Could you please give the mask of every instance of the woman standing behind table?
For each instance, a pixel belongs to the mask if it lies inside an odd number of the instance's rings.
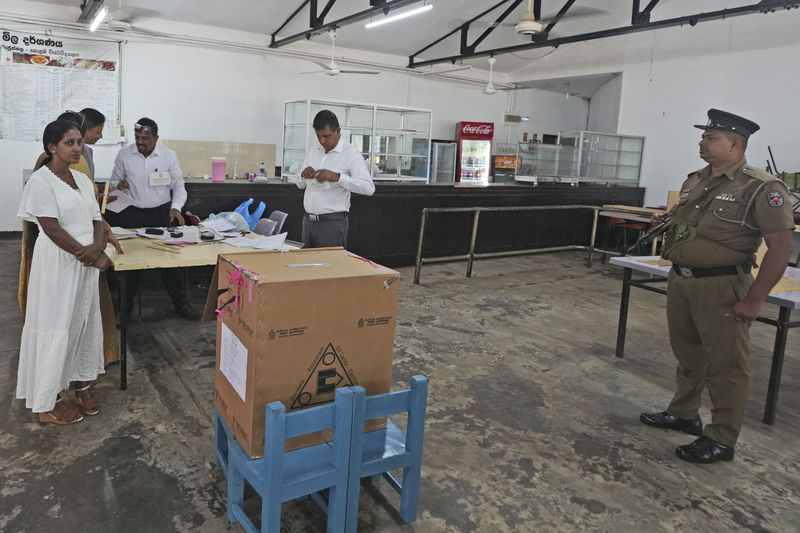
[[[84,140],[82,152],[78,162],[70,165],[71,169],[84,173],[93,181],[95,168],[92,149],[87,145],[93,145],[103,138],[105,116],[100,112],[92,108],[84,108],[81,112],[67,111],[59,116],[57,120],[66,120],[74,122],[79,128]],[[119,361],[119,344],[116,326],[116,314],[106,274],[101,272],[99,283],[101,314],[103,325],[103,343],[104,365]],[[32,254],[37,232],[35,223],[23,222],[22,251],[18,297],[21,313],[25,315],[28,281]],[[105,224],[105,240],[112,244],[120,254],[124,252],[109,226]],[[47,154],[43,152],[37,160],[33,170],[37,170],[43,166]]]
[[[92,183],[85,174],[70,170],[70,165],[79,162],[82,149],[82,135],[77,125],[70,121],[58,120],[46,126],[43,135],[43,144],[47,155],[44,166],[32,174],[24,189],[18,215],[25,220],[36,223],[40,231],[34,247],[25,320],[22,334],[17,385],[17,398],[26,400],[26,407],[32,409],[43,423],[70,424],[82,421],[82,414],[62,401],[60,394],[72,381],[83,393],[75,396],[85,414],[97,414],[97,403],[87,385],[103,372],[102,336],[98,287],[99,271],[108,269],[111,263],[103,251],[105,247],[104,228]]]
[[[116,325],[116,313],[108,282],[106,273],[102,272],[99,279],[101,316],[103,324],[103,342],[104,364],[106,365],[119,360],[119,343]],[[92,108],[84,108],[79,113],[84,117],[83,146],[81,161],[85,161],[88,172],[85,172],[94,183],[95,177],[95,169],[92,146],[102,139],[105,122],[105,116],[99,111]],[[114,246],[118,254],[125,253],[107,223],[104,223],[106,241]],[[79,165],[71,165],[72,169],[83,172]]]
[[[63,119],[75,122],[79,125],[83,138],[83,144],[82,155],[79,162],[70,166],[71,169],[80,171],[87,175],[94,183],[95,179],[95,169],[92,146],[102,139],[106,118],[104,114],[97,110],[92,108],[84,108],[79,112],[67,111],[58,117],[59,120]]]

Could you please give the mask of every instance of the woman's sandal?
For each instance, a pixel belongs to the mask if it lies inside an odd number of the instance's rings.
[[[91,385],[89,383],[83,387],[74,389],[76,401],[84,415],[93,416],[99,414],[99,408],[97,400],[93,396],[83,397],[80,393],[85,393],[90,394]]]
[[[51,423],[59,425],[68,425],[77,423],[82,421],[84,417],[73,407],[66,407],[68,408],[59,415],[54,413],[55,409],[47,412],[38,413],[39,422],[44,423]],[[57,403],[63,403],[62,399],[58,398]]]

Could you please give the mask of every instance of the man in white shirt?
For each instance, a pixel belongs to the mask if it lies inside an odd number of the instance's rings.
[[[346,246],[349,227],[348,217],[351,192],[370,196],[376,191],[371,175],[361,154],[352,145],[341,138],[341,130],[336,115],[328,110],[322,110],[314,118],[313,125],[319,143],[310,149],[301,167],[302,171],[295,179],[297,186],[304,190],[304,205],[305,213],[302,226],[302,239],[306,247],[315,247]]]
[[[158,142],[158,125],[150,118],[141,118],[135,125],[135,144],[124,147],[117,155],[110,180],[118,189],[130,197],[134,204],[117,213],[106,212],[110,224],[128,228],[153,227],[163,227],[175,223],[183,226],[184,220],[181,211],[187,198],[182,171],[177,157],[174,151]],[[189,306],[186,294],[186,269],[159,269],[164,285],[172,300],[178,314],[191,319],[198,318],[199,314]],[[128,272],[127,310],[132,309],[133,300],[138,290],[141,271]]]
[[[117,155],[111,177],[112,184],[132,199],[135,204],[119,212],[119,225],[123,227],[165,226],[176,220],[179,225],[185,224],[181,212],[187,198],[182,171],[175,152],[162,144],[158,144],[158,127],[154,120],[142,118],[135,125],[135,143],[124,147]]]

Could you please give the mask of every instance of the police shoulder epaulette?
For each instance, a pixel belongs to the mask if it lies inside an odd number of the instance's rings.
[[[699,169],[694,171],[693,171],[688,174],[687,173],[687,178],[701,173],[704,169]]]
[[[742,169],[741,172],[751,177],[765,182],[770,181],[774,181],[778,179],[771,174],[761,169],[749,165],[745,165]]]

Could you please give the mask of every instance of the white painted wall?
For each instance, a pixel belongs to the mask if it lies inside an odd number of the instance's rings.
[[[541,138],[541,133],[556,134],[560,131],[582,130],[586,129],[589,111],[589,105],[587,100],[582,98],[573,96],[567,98],[565,94],[535,89],[529,89],[521,92],[521,96],[518,96],[518,106],[521,114],[527,114],[530,118],[526,128],[529,133],[539,133]],[[525,131],[524,127],[519,131]]]
[[[284,102],[291,99],[321,98],[433,109],[433,138],[454,138],[455,123],[460,120],[491,121],[497,125],[498,139],[504,138],[503,115],[509,107],[507,90],[491,96],[483,94],[481,88],[386,71],[377,76],[345,76],[303,75],[299,73],[316,69],[312,63],[300,60],[165,44],[129,43],[122,48],[122,121],[130,137],[135,121],[144,115],[158,121],[161,136],[169,139],[269,143],[278,144],[278,161],[280,165]],[[8,192],[0,200],[0,232],[19,228],[15,215],[21,189],[21,168],[30,168],[42,149],[37,143],[0,141],[0,159]],[[557,131],[563,118],[567,128],[584,127],[586,117],[585,102],[573,97],[571,106],[562,102],[564,95],[524,89],[519,111],[541,117],[542,129]],[[97,174],[101,178],[110,175],[118,146],[98,146],[95,151]]]
[[[750,163],[765,168],[768,155],[767,145],[772,147],[780,171],[800,171],[800,152],[796,147],[796,123],[800,116],[796,102],[796,85],[800,80],[797,59],[800,55],[800,38],[795,30],[800,24],[800,17],[792,13],[795,25],[792,32],[779,25],[768,32],[766,27],[759,42],[776,40],[770,47],[754,46],[744,19],[738,19],[727,28],[718,28],[717,36],[727,35],[724,49],[688,58],[677,50],[667,49],[654,54],[653,60],[626,66],[622,90],[623,98],[619,130],[628,133],[646,136],[646,150],[642,171],[649,204],[664,204],[668,190],[676,190],[688,172],[705,165],[699,158],[697,144],[701,132],[691,125],[705,123],[708,108],[719,108],[744,116],[760,124],[762,129],[751,137],[747,154]]]
[[[278,161],[280,165],[284,101],[309,98],[339,100],[431,109],[433,113],[432,138],[454,139],[456,121],[494,121],[499,136],[505,111],[531,115],[532,131],[556,132],[562,129],[584,129],[588,114],[588,104],[580,98],[565,99],[561,94],[533,89],[517,90],[515,99],[511,91],[499,91],[493,95],[484,95],[481,86],[471,86],[451,81],[386,71],[376,76],[327,76],[320,74],[302,75],[317,68],[314,64],[303,60],[211,50],[177,45],[130,43],[123,47],[123,121],[128,128],[140,117],[146,115],[158,121],[161,136],[175,139],[273,143],[278,145]],[[106,168],[101,161],[99,173]]]
[[[499,91],[493,95],[484,95],[481,86],[387,70],[376,76],[345,76],[329,77],[322,74],[301,75],[318,67],[309,61],[269,53],[257,54],[175,44],[148,42],[136,37],[123,44],[121,62],[122,107],[121,117],[130,141],[134,122],[143,115],[158,121],[161,136],[168,139],[270,143],[278,145],[278,165],[281,161],[284,102],[293,99],[320,98],[432,109],[433,113],[432,137],[454,139],[455,123],[461,120],[490,121],[496,124],[496,140],[504,141],[507,133],[502,125],[505,112],[529,113],[545,131],[584,127],[588,110],[580,98],[564,103],[563,96],[531,89],[518,91],[516,96],[510,91]],[[0,140],[1,178],[6,193],[0,197],[0,231],[17,230],[20,226],[15,216],[22,187],[22,169],[31,167],[42,149],[39,143]],[[263,36],[183,24],[168,24],[163,21],[150,21],[150,29],[190,35],[205,36],[248,44],[263,44]],[[16,0],[5,0],[15,13],[35,8],[44,17],[72,20],[77,16],[75,9]],[[95,148],[96,171],[99,178],[109,177],[119,145]],[[357,52],[361,60],[404,66],[407,58],[337,48],[337,57],[353,57]],[[319,47],[312,43],[302,43],[300,49],[314,53],[327,53],[327,46]],[[480,79],[486,72],[469,72],[471,77]],[[499,73],[494,79],[501,84],[508,76]]]
[[[704,122],[707,108],[717,107],[744,115],[760,123],[764,129],[751,138],[750,161],[762,167],[767,157],[766,144],[772,145],[780,170],[800,170],[800,150],[796,150],[796,86],[800,78],[796,58],[800,56],[800,10],[787,13],[755,15],[559,47],[555,52],[517,72],[512,78],[519,81],[622,71],[618,133],[646,136],[641,184],[647,188],[647,204],[662,204],[667,191],[678,187],[686,173],[702,165],[695,150],[699,132],[690,125]],[[298,73],[314,69],[313,63],[295,58],[230,52],[170,44],[152,44],[130,41],[123,49],[123,120],[129,133],[135,120],[144,114],[158,120],[164,137],[178,139],[273,143],[281,145],[283,101],[297,98],[320,97],[428,108],[434,111],[433,137],[451,138],[457,120],[489,120],[498,124],[496,141],[519,140],[523,129],[501,125],[505,111],[530,115],[529,132],[549,132],[587,128],[590,114],[589,104],[584,100],[538,90],[500,91],[494,96],[484,96],[479,88],[392,71],[369,77],[302,76]],[[1,178],[4,194],[0,198],[0,232],[19,228],[15,215],[21,189],[21,169],[30,167],[42,148],[35,143],[0,141]],[[163,27],[177,33],[214,35],[217,39],[232,39],[261,44],[264,36],[161,22]],[[98,176],[108,176],[117,148],[100,146],[96,153]],[[660,17],[697,11],[696,2],[679,1],[659,4]],[[57,8],[36,3],[31,13],[55,14]],[[725,0],[704,0],[704,12],[725,5]],[[389,63],[390,57],[362,52],[359,57]],[[4,7],[30,4],[16,0],[4,0]],[[356,51],[340,50],[341,54],[353,57]],[[395,63],[402,66],[406,59],[397,57]]]
[[[768,157],[767,144],[772,147],[779,170],[800,171],[800,152],[797,148],[796,124],[799,118],[796,87],[800,80],[798,61],[800,54],[800,9],[767,15],[759,14],[687,26],[563,46],[539,62],[534,62],[512,76],[513,80],[543,79],[622,71],[620,108],[617,132],[646,137],[640,185],[647,188],[646,205],[665,204],[667,191],[677,189],[688,172],[704,166],[697,152],[700,131],[691,126],[706,122],[706,111],[713,107],[743,115],[759,123],[763,129],[751,137],[747,156],[751,164],[764,168]],[[678,0],[657,6],[658,18],[713,10],[731,4],[722,0],[706,0],[700,10],[695,1]]]
[[[525,132],[531,139],[533,134],[538,134],[540,139],[542,134],[556,134],[560,131],[586,129],[588,114],[588,103],[585,99],[574,97],[566,99],[564,94],[529,88],[516,90],[509,103],[509,113],[521,115],[530,117],[528,122],[510,123],[498,123],[496,129],[495,142],[512,144],[521,141]]]
[[[589,103],[588,130],[592,131],[610,133],[617,133],[621,102],[622,80],[622,75],[618,75],[599,88],[591,98]]]

